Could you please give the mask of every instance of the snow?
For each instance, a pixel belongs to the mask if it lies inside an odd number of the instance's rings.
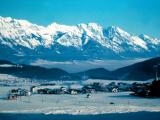
[[[138,37],[137,36],[133,36],[131,37],[132,39],[134,44],[138,45],[147,50],[148,50],[147,43]]]
[[[130,36],[130,34],[118,27],[112,26],[112,28],[117,29],[118,33],[122,34],[120,35],[122,36],[126,37],[124,36]]]
[[[79,84],[72,84],[71,86],[70,84],[70,89],[82,89],[83,86]]]
[[[0,37],[3,37],[7,39],[11,39],[11,41],[2,41],[6,44],[12,44],[12,48],[15,45],[20,45],[28,48],[33,49],[36,47],[41,45],[40,40],[39,42],[36,38],[32,38],[32,35],[38,36],[39,34],[43,37],[44,32],[46,31],[44,27],[36,25],[37,24],[33,24],[25,20],[18,20],[10,18],[2,18],[1,16],[0,21],[0,32],[2,36]],[[12,40],[12,39],[16,41],[15,42],[13,41]]]
[[[74,89],[81,89],[83,84],[90,84],[96,82],[98,82],[104,84],[104,85],[113,82],[117,83],[116,84],[120,82],[124,82],[124,81],[116,80],[94,80],[90,79],[85,81],[55,81],[49,82],[55,84],[54,86],[50,85],[45,86],[40,86],[39,83],[22,83],[20,79],[16,78],[17,79],[18,79],[21,84],[14,86],[1,86],[0,89],[0,113],[34,113],[55,114],[94,114],[115,113],[119,113],[138,112],[142,111],[155,112],[160,112],[160,98],[143,98],[134,96],[130,96],[131,92],[121,92],[115,93],[99,92],[91,94],[89,95],[92,97],[88,98],[87,99],[86,94],[80,94],[74,95],[64,94],[58,95],[52,94],[54,95],[33,94],[30,96],[24,96],[15,100],[7,100],[3,99],[7,94],[9,90],[13,89],[21,88],[19,87],[24,88],[29,90],[31,86],[39,86],[34,89],[41,89],[45,88],[58,89],[62,87],[62,86],[68,88],[68,87]],[[137,81],[126,81],[125,82],[130,84]],[[1,74],[1,78],[5,78],[5,75]],[[144,83],[144,81],[139,81],[137,82],[142,83]],[[145,81],[146,82],[152,82],[150,81]],[[111,102],[115,104],[110,104]]]
[[[7,47],[14,49],[18,54],[18,50],[17,47],[22,46],[29,49],[30,50],[35,52],[36,48],[46,48],[44,49],[55,51],[56,48],[57,55],[58,54],[63,52],[58,48],[63,46],[63,47],[68,49],[73,48],[79,52],[79,56],[78,59],[84,56],[95,57],[93,58],[101,59],[101,58],[109,56],[108,54],[103,54],[108,51],[110,53],[112,52],[113,56],[117,56],[125,58],[126,56],[130,56],[131,53],[149,53],[150,51],[157,52],[154,54],[158,54],[160,44],[160,40],[153,38],[150,37],[146,35],[135,36],[125,31],[118,27],[114,26],[109,27],[106,29],[96,23],[80,24],[74,26],[62,25],[55,23],[51,24],[46,27],[37,25],[32,23],[25,20],[19,20],[8,17],[9,18],[0,17],[0,44],[2,45],[9,46]],[[96,54],[95,51],[95,47],[101,52]],[[66,56],[65,51],[64,50],[62,55]],[[25,48],[24,51],[22,48],[22,53],[25,52]],[[72,57],[71,59],[75,58],[74,57],[74,53]],[[45,52],[45,50],[40,52]],[[37,54],[39,54],[38,52],[37,50]],[[23,55],[27,55],[27,53],[25,54]]]
[[[68,46],[73,46],[77,48],[81,48],[82,47],[82,43],[81,39],[76,36],[74,36],[70,33],[67,34],[69,35],[64,35],[56,41],[58,42],[58,43],[64,46],[70,47]]]
[[[114,113],[119,113],[136,112],[143,111],[160,112],[160,108],[159,103],[160,105],[160,99],[158,98],[151,99],[146,98],[142,98],[129,95],[131,93],[127,92],[122,92],[118,93],[101,93],[91,94],[91,98],[86,98],[86,94],[74,95],[40,95],[36,94],[29,97],[21,97],[21,99],[13,100],[6,100],[0,99],[0,112],[3,113],[36,113],[55,114],[93,114]],[[12,87],[1,87],[0,90],[0,94],[2,97],[2,94],[8,91]],[[110,104],[110,102],[112,102],[115,104]]]
[[[55,23],[52,24],[48,26],[47,27],[48,30],[52,33],[53,31],[53,34],[55,30],[55,32],[60,31],[63,33],[70,32],[68,33],[73,33],[77,34],[75,33],[79,34],[80,32],[77,28],[76,26],[72,26],[62,25]]]
[[[37,91],[39,89],[46,89],[44,88],[53,89],[60,89],[62,87],[59,85],[53,85],[55,86],[51,85],[46,85],[48,86],[38,86],[33,90]]]
[[[139,38],[143,39],[145,42],[148,43],[147,45],[148,47],[156,47],[154,45],[158,45],[160,43],[160,40],[157,39],[157,38],[152,38],[148,36],[149,35],[141,34],[141,35],[139,35]],[[153,44],[155,44],[153,45]]]
[[[6,81],[14,80],[18,77],[12,76],[14,75],[4,74],[0,74],[0,79],[1,81],[8,80]],[[7,67],[9,67],[8,65]]]
[[[16,65],[6,64],[0,64],[0,67],[16,67]]]

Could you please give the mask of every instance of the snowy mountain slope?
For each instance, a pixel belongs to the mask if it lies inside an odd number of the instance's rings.
[[[112,26],[106,29],[99,25],[95,23],[83,24],[79,24],[75,26],[71,26],[61,25],[54,23],[46,27],[36,25],[29,22],[25,20],[19,20],[13,19],[9,17],[8,18],[0,17],[0,58],[9,60],[14,61],[20,60],[20,62],[25,62],[34,61],[39,59],[50,60],[57,60],[61,61],[72,60],[85,60],[96,59],[100,60],[109,59],[122,59],[137,58],[141,57],[142,58],[159,56],[160,46],[160,40],[149,37],[147,35],[143,35],[135,36],[128,33],[118,27]]]

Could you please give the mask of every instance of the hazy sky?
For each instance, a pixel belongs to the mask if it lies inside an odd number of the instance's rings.
[[[160,38],[160,0],[0,0],[0,16],[5,17],[11,17],[21,19],[25,19],[37,24],[46,26],[52,23],[52,22],[56,22],[60,24],[73,25],[84,23],[95,22],[105,27],[107,27],[113,25],[118,26],[123,29],[129,32],[137,35],[142,33],[147,34],[150,36]]]

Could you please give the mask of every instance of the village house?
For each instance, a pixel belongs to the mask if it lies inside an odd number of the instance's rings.
[[[58,85],[54,84],[46,84],[48,85],[44,84],[42,85],[36,86],[32,86],[30,89],[32,93],[33,94],[37,94],[35,93],[40,94],[65,94],[69,93],[68,88],[65,86]]]
[[[79,94],[84,92],[82,92],[83,90],[83,86],[82,85],[74,84],[72,85],[70,85],[69,89],[69,93],[72,95],[74,95]]]
[[[20,96],[30,96],[31,94],[31,92],[30,91],[26,89],[19,88],[17,89],[13,89],[8,92],[7,99],[11,100],[16,99]]]

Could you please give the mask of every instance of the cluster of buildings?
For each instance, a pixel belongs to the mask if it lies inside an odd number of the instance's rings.
[[[31,94],[31,92],[30,91],[26,89],[19,88],[17,89],[12,89],[8,92],[7,97],[7,99],[11,100],[16,99],[21,96],[30,96]]]
[[[160,78],[159,80],[155,80],[151,83],[141,83],[143,84],[134,83],[132,86],[132,91],[134,92],[133,95],[144,97],[160,97]]]
[[[43,84],[35,86],[30,87],[30,90],[21,88],[15,89],[10,90],[7,96],[7,99],[12,100],[12,99],[16,99],[21,96],[29,96],[32,94],[69,94],[73,95],[82,94],[87,94],[87,98],[91,97],[90,96],[90,93],[103,92],[119,92],[128,91],[132,91],[134,92],[133,95],[141,96],[145,97],[146,96],[151,96],[151,95],[156,93],[157,96],[160,96],[160,81],[156,81],[156,84],[155,82],[151,83],[131,83],[133,84],[121,82],[118,83],[112,82],[108,84],[103,84],[98,82],[94,82],[89,84],[80,85],[80,84],[60,85],[54,84]]]
[[[32,86],[30,90],[32,92],[30,93],[37,94],[72,94],[70,95],[83,94],[99,92],[115,92],[126,91],[130,91],[131,89],[131,84],[124,83],[120,83],[116,84],[115,82],[112,82],[106,85],[103,84],[98,82],[94,82],[94,83],[83,85],[76,84],[72,84],[67,86],[63,85],[56,85],[50,84],[46,85]]]
[[[16,99],[21,96],[30,96],[32,94],[69,94],[73,95],[82,94],[87,94],[87,96],[90,97],[88,94],[92,93],[101,92],[112,92],[129,91],[131,89],[131,85],[126,83],[120,83],[116,84],[115,82],[112,82],[106,85],[103,84],[98,82],[93,82],[95,83],[86,84],[82,85],[78,84],[62,85],[52,84],[43,84],[35,86],[30,87],[30,90],[26,89],[19,88],[17,89],[12,89],[8,92],[7,99],[12,100],[12,99]]]

